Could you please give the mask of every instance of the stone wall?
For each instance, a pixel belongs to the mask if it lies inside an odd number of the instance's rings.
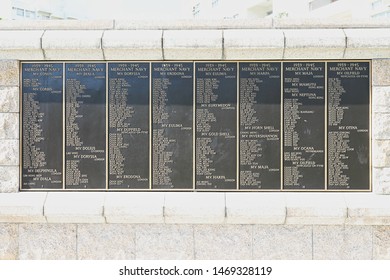
[[[0,259],[390,259],[390,195],[390,161],[390,21],[350,22],[283,20],[266,19],[253,21],[208,21],[204,22],[186,21],[182,22],[160,21],[139,22],[133,21],[0,21]],[[372,59],[372,159],[373,193],[180,193],[170,192],[137,193],[19,192],[19,126],[19,62],[25,60],[193,60],[344,59]]]

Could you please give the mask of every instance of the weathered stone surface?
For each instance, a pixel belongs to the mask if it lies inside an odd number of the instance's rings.
[[[243,29],[241,30],[225,30],[223,34],[224,38],[224,56],[226,60],[235,59],[282,59],[284,50],[284,35],[282,30],[261,30]]]
[[[358,225],[390,225],[390,196],[384,195],[377,195],[373,193],[352,193],[350,194],[346,194],[345,197],[348,208],[348,217],[346,221],[347,224]]]
[[[17,60],[26,59],[43,59],[43,53],[41,47],[41,38],[44,32],[43,30],[32,31],[20,30],[0,30],[0,59],[19,59]]]
[[[372,88],[372,106],[373,112],[378,113],[390,113],[390,86],[376,86]]]
[[[195,259],[205,260],[208,259],[222,260],[233,259],[252,259],[252,226],[246,225],[196,225],[194,228],[195,250]]]
[[[0,166],[0,193],[15,193],[19,191],[19,167],[17,166]]]
[[[312,226],[288,225],[284,226],[274,225],[255,225],[253,233],[253,258],[256,259],[281,260],[306,259],[304,260],[312,259]]]
[[[134,193],[107,193],[104,205],[104,213],[107,223],[163,223],[164,221],[163,211],[164,207],[164,193],[140,192]]]
[[[390,260],[390,226],[375,226],[373,230],[373,259],[378,260]]]
[[[77,253],[78,259],[107,260],[124,260],[135,259],[135,231],[133,225],[126,225],[118,224],[114,225],[104,224],[82,224],[77,226]]]
[[[166,223],[189,223],[202,224],[223,223],[225,219],[225,194],[221,193],[181,193],[165,193],[164,218]]]
[[[32,222],[47,222],[43,214],[43,205],[47,195],[48,194],[43,192],[31,193],[24,192],[22,193],[4,193],[0,194],[0,222],[12,222],[16,223],[25,222],[31,223]]]
[[[372,259],[372,226],[325,226],[313,226],[313,259],[328,260],[339,260],[343,259],[348,260],[368,260]]]
[[[42,38],[42,47],[44,50],[46,60],[67,60],[65,59],[74,60],[89,60],[87,59],[96,60],[103,60],[104,58],[101,44],[103,32],[102,30],[71,30],[73,31],[65,30],[50,30],[45,32]]]
[[[0,260],[14,260],[18,258],[18,225],[16,224],[0,224]]]
[[[374,86],[390,86],[390,75],[387,74],[390,72],[390,59],[386,58],[387,59],[374,59],[372,63],[372,82]]]
[[[0,165],[10,165],[14,166],[19,164],[19,140],[1,139],[0,142]]]
[[[286,196],[287,213],[286,222],[288,224],[343,224],[347,216],[347,207],[342,194],[328,193],[288,193]]]
[[[19,66],[17,61],[15,60],[0,60],[0,86],[18,86],[19,84]]]
[[[17,113],[0,113],[0,139],[19,139],[19,114]]]
[[[317,58],[326,59],[331,58],[335,59],[344,57],[343,56],[346,45],[345,40],[345,36],[342,30],[338,29],[318,29],[314,30],[308,29],[304,29],[300,30],[283,30],[286,42],[284,55],[284,59],[297,58],[305,59],[310,58],[312,59]]]
[[[105,221],[103,214],[105,193],[91,192],[86,193],[78,192],[70,192],[66,193],[62,192],[52,192],[47,195],[44,208],[45,217],[49,223],[104,223]]]
[[[19,227],[19,258],[29,260],[65,260],[76,259],[76,225],[68,224],[21,224]]]
[[[19,112],[19,88],[17,87],[4,87],[0,86],[0,112],[5,113],[11,112],[15,112],[15,113]]]
[[[386,28],[390,27],[390,19],[376,19],[372,18],[366,19],[358,18],[360,19],[353,19],[321,18],[273,18],[273,24],[274,28],[293,29],[297,29],[306,28],[310,29],[335,28],[363,28],[361,27],[370,28]]]
[[[226,223],[233,224],[282,224],[285,222],[286,214],[286,208],[285,195],[280,193],[275,194],[267,193],[226,193]]]
[[[373,190],[375,193],[380,194],[385,194],[389,195],[390,193],[390,168],[373,168],[372,178]]]
[[[102,42],[105,59],[110,60],[123,60],[124,56],[128,60],[163,60],[162,47],[162,30],[111,30],[104,32]]]
[[[372,163],[373,167],[390,167],[390,140],[373,140],[372,143]]]
[[[390,113],[373,113],[372,116],[372,131],[373,139],[382,140],[380,139],[385,140],[390,139]]]
[[[163,49],[164,59],[168,60],[189,59],[193,60],[200,59],[222,59],[222,30],[168,30],[163,32]]]
[[[146,260],[151,259],[194,259],[194,248],[193,227],[190,225],[163,225],[136,225],[136,259]]]
[[[97,30],[112,29],[114,26],[114,20],[36,20],[30,21],[8,20],[1,20],[0,25],[0,30],[50,30],[54,29],[65,30],[83,30],[81,29],[90,30]]]
[[[390,28],[357,28],[353,29],[344,29],[347,39],[347,46],[345,54],[345,58],[388,58],[390,55],[390,50],[388,47],[390,43]]]
[[[237,19],[209,20],[205,19],[199,20],[163,20],[159,19],[155,20],[115,20],[115,29],[143,30],[155,29],[158,30],[206,30],[213,29],[211,30],[224,29],[257,29],[272,28],[272,18],[262,18],[258,19]]]

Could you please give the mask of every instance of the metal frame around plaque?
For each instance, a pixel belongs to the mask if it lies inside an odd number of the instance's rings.
[[[372,192],[372,84],[372,61],[364,59],[350,60],[352,59],[344,60],[306,59],[304,60],[251,60],[229,61],[146,61],[40,61],[22,61],[19,65],[20,72],[19,103],[20,114],[19,119],[20,123],[19,128],[20,137],[19,154],[19,173],[20,191],[53,191],[53,189],[23,189],[22,183],[23,181],[23,94],[22,90],[23,86],[22,68],[24,64],[34,63],[35,64],[48,64],[59,63],[63,64],[63,110],[65,110],[65,63],[106,63],[106,138],[108,137],[108,70],[108,63],[149,63],[149,167],[149,187],[146,191],[180,191],[219,192],[323,192]],[[196,121],[195,117],[196,113],[196,94],[195,89],[196,79],[195,75],[196,69],[195,67],[196,63],[237,63],[237,126],[236,145],[237,149],[236,174],[237,189],[195,189],[195,176],[193,176],[193,189],[151,189],[152,169],[151,153],[152,147],[152,131],[151,121],[152,102],[151,90],[152,80],[151,76],[152,68],[152,63],[193,63],[193,142],[192,153],[193,151],[193,175],[196,175],[195,162]],[[325,148],[324,152],[325,160],[325,189],[309,189],[305,190],[295,189],[284,189],[283,186],[283,95],[283,62],[295,62],[299,63],[318,62],[324,62],[325,68],[325,106],[324,110],[326,115],[324,124],[325,130]],[[281,157],[281,187],[279,190],[257,189],[240,189],[239,186],[239,118],[240,107],[239,96],[239,66],[241,62],[246,63],[280,63],[281,71],[281,126],[280,130],[281,138]],[[327,68],[328,62],[349,63],[359,63],[364,62],[368,63],[368,77],[369,101],[368,105],[369,118],[368,123],[369,127],[368,132],[368,176],[369,184],[368,189],[327,189],[327,163],[328,145],[327,124],[328,104],[327,99],[328,95]],[[63,182],[63,188],[55,190],[68,191],[144,191],[146,189],[109,189],[107,181],[105,189],[66,189],[64,179]],[[65,177],[65,111],[63,111],[63,169],[63,177]],[[108,141],[106,140],[106,182],[108,179]]]

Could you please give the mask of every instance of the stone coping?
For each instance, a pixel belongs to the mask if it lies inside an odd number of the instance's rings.
[[[22,192],[18,193],[6,193],[0,194],[0,223],[85,223],[170,224],[257,224],[280,225],[284,224],[307,225],[390,225],[390,196],[383,196],[370,193],[258,193],[254,192],[236,193],[227,193],[223,192],[215,193],[197,192],[193,193],[175,192],[133,192],[129,193],[75,192]]]
[[[390,26],[382,28],[377,27],[343,28],[336,27],[330,28],[323,27],[299,29],[246,28],[220,30],[216,28],[207,30],[186,28],[182,29],[160,30],[152,26],[147,30],[106,30],[101,28],[94,30],[85,29],[81,30],[50,29],[43,24],[39,30],[2,30],[0,20],[0,59],[19,60],[203,60],[288,59],[361,59],[384,58],[390,57]]]

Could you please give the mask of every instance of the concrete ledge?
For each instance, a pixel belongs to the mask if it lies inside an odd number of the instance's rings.
[[[225,217],[225,193],[165,193],[164,215],[165,223],[183,223],[206,224],[224,223]]]
[[[97,30],[114,29],[114,20],[33,20],[29,21],[11,20],[0,20],[0,30],[43,30],[81,30]]]
[[[278,193],[226,193],[226,223],[233,224],[284,224],[286,216],[286,203],[284,194]]]
[[[284,50],[284,35],[282,31],[274,30],[257,30],[244,29],[240,30],[228,30],[224,31],[224,55],[226,60],[235,59],[282,59]]]
[[[48,223],[104,223],[105,221],[103,214],[105,193],[80,193],[74,192],[72,193],[48,193],[44,208],[44,212]]]
[[[45,32],[42,38],[42,47],[44,51],[45,57],[48,60],[103,60],[102,42],[103,30],[77,30],[73,31],[55,30],[57,31],[50,30]]]
[[[390,28],[384,29],[346,29],[344,30],[347,37],[347,47],[345,55],[345,58],[352,58],[352,59],[365,57],[376,58],[388,58],[390,55]]]
[[[346,201],[348,206],[348,217],[346,223],[353,225],[390,225],[390,196],[384,196],[372,194],[352,194],[346,197]]]
[[[343,58],[345,47],[346,49],[346,42],[344,32],[340,29],[308,29],[304,30],[284,30],[286,43],[285,48],[284,59],[304,59],[308,58],[331,59],[329,58],[338,59]]]
[[[41,48],[41,38],[44,32],[43,30],[35,31],[20,31],[22,30],[5,31],[1,30],[0,33],[0,59],[16,59],[20,60],[27,59],[32,59],[41,60],[44,58],[42,49]]]
[[[110,31],[106,31],[105,30],[102,41],[105,60],[123,60],[123,58],[137,60],[163,60],[162,47],[162,31],[156,30],[112,30]]]
[[[104,213],[107,223],[164,223],[164,216],[163,216],[165,193],[107,193],[104,206]]]
[[[287,211],[286,224],[309,224],[318,225],[325,224],[329,225],[336,224],[344,224],[347,216],[347,206],[343,196],[341,195],[325,193],[291,193],[286,196],[286,205]]]
[[[26,223],[35,222],[42,223],[47,221],[44,215],[43,207],[47,194],[48,193],[2,193],[0,196],[0,222]]]
[[[319,29],[332,28],[330,29],[339,28],[386,28],[390,27],[390,20],[388,19],[340,19],[310,18],[301,18],[297,19],[291,18],[273,18],[273,28],[290,29]]]
[[[222,60],[222,31],[216,30],[168,30],[164,31],[163,38],[164,59],[169,60],[174,60],[184,59],[192,60],[211,59]]]

